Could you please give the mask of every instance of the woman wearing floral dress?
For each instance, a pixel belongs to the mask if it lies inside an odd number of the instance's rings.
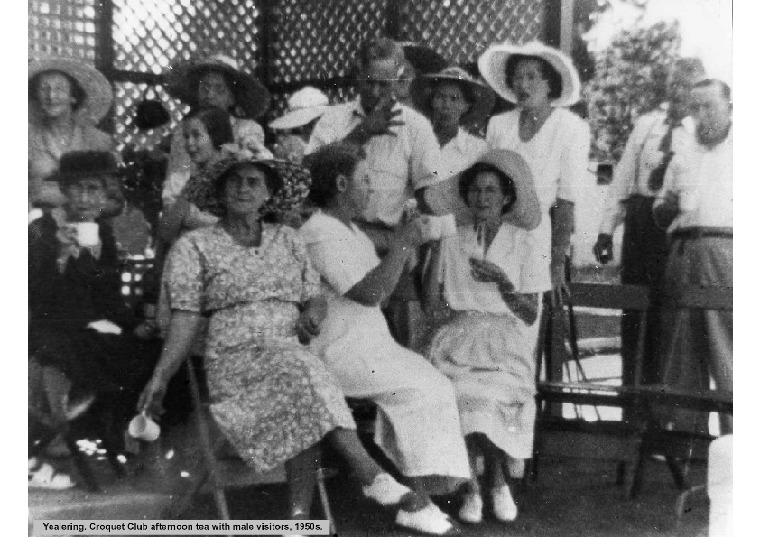
[[[416,530],[431,531],[426,498],[399,484],[369,457],[356,435],[355,425],[342,393],[320,359],[298,343],[314,336],[324,315],[325,303],[315,299],[320,289],[318,275],[311,267],[304,244],[293,228],[262,222],[259,211],[290,175],[306,175],[305,169],[282,161],[257,161],[243,151],[220,160],[211,172],[220,201],[221,219],[217,224],[192,231],[179,238],[170,252],[164,275],[173,311],[163,354],[138,404],[138,410],[159,413],[161,400],[170,378],[190,353],[202,316],[210,317],[205,356],[212,415],[238,454],[256,471],[265,471],[285,463],[289,476],[292,517],[307,516],[313,488],[315,445],[326,436],[346,458],[362,483],[364,494],[383,505],[402,505],[401,512],[408,512]]]

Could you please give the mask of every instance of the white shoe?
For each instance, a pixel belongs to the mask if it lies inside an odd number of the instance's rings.
[[[435,504],[431,503],[422,509],[417,511],[411,511],[399,510],[396,517],[396,524],[405,528],[413,530],[422,533],[437,535],[442,535],[451,531],[454,527],[447,515],[440,510]]]
[[[495,517],[502,522],[513,522],[517,517],[518,513],[518,509],[513,499],[508,484],[492,489],[493,509]]]
[[[460,520],[467,523],[476,524],[482,522],[483,514],[483,500],[479,493],[469,492],[465,494],[463,503],[458,514]]]
[[[396,505],[401,502],[402,498],[411,492],[411,489],[399,483],[389,473],[382,473],[375,476],[373,482],[369,485],[361,487],[365,496],[376,501],[381,505],[386,506]]]

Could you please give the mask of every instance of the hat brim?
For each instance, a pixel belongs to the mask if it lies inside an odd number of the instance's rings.
[[[321,116],[329,107],[328,104],[323,106],[315,106],[287,112],[282,116],[270,122],[269,127],[275,130],[287,130],[301,127],[310,123]]]
[[[308,195],[311,182],[311,177],[307,168],[289,161],[276,159],[265,159],[239,160],[235,158],[230,158],[217,161],[211,171],[211,179],[216,186],[229,169],[234,166],[247,164],[264,167],[272,171],[278,175],[282,184],[282,188],[272,194],[272,198],[267,203],[264,208],[264,213],[277,214],[283,214],[301,205]],[[217,216],[221,216],[225,213],[221,200],[215,200],[214,207],[198,207],[202,210],[207,210]]]
[[[503,217],[503,221],[527,230],[532,230],[538,227],[542,218],[541,211],[531,172],[528,165],[520,155],[510,150],[492,150],[476,160],[473,164],[480,162],[492,164],[512,179],[515,187],[516,201],[509,211]],[[454,214],[456,221],[460,223],[472,221],[472,212],[460,195],[459,190],[459,183],[463,170],[445,180],[429,186],[424,192],[424,198],[426,203],[436,215]]]
[[[496,93],[511,103],[519,104],[519,100],[514,91],[507,86],[506,79],[506,65],[509,58],[515,54],[540,58],[548,63],[555,69],[561,78],[562,88],[560,96],[550,101],[551,105],[557,107],[567,107],[579,102],[581,85],[578,73],[569,57],[560,51],[537,42],[532,42],[522,45],[514,45],[510,43],[506,43],[495,45],[486,50],[478,59],[478,67],[482,77]]]
[[[84,100],[74,114],[79,118],[96,124],[108,114],[113,100],[113,91],[110,83],[100,71],[84,63],[74,60],[58,58],[42,58],[29,61],[28,68],[28,80],[42,73],[49,71],[60,71],[71,77],[79,84],[85,95]],[[30,99],[30,112],[33,116],[37,116],[41,113],[35,100]]]
[[[475,126],[483,124],[492,112],[495,101],[495,94],[489,87],[474,80],[466,80],[452,76],[436,74],[430,74],[415,78],[410,87],[410,93],[414,105],[428,117],[432,115],[431,99],[434,86],[439,83],[444,82],[458,83],[468,87],[473,99],[469,109],[460,119],[460,125],[469,126]]]
[[[180,100],[192,108],[198,108],[198,83],[202,72],[211,70],[220,71],[232,77],[235,83],[233,90],[236,102],[236,106],[240,112],[241,117],[256,119],[260,117],[268,110],[271,100],[271,96],[268,90],[252,75],[245,73],[230,66],[214,61],[203,60],[192,62],[185,62],[171,66],[166,77],[166,91],[172,96]]]

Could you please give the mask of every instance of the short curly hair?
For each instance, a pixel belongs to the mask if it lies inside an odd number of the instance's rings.
[[[338,142],[323,146],[304,158],[304,163],[309,169],[312,181],[308,199],[316,206],[322,208],[326,207],[338,192],[336,180],[339,175],[350,177],[354,174],[357,164],[365,157],[361,146],[344,142]]]

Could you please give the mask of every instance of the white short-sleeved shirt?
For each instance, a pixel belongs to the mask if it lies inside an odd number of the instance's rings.
[[[186,151],[183,132],[184,120],[177,127],[172,137],[171,144],[171,150],[167,167],[167,174],[162,193],[162,200],[165,208],[177,201],[184,186],[190,178],[193,167],[192,161]],[[239,118],[231,116],[231,124],[235,142],[242,147],[252,146],[252,149],[259,149],[264,143],[264,130],[255,120]],[[262,158],[274,158],[270,152],[269,155],[262,155]]]
[[[588,124],[575,114],[563,108],[555,108],[544,124],[531,140],[524,142],[519,137],[519,122],[520,108],[492,117],[488,124],[486,140],[491,149],[509,149],[521,155],[529,165],[542,212],[541,222],[537,228],[529,233],[533,235],[539,250],[545,257],[545,263],[536,269],[541,272],[538,276],[544,283],[543,290],[547,291],[551,289],[550,265],[551,261],[551,225],[550,210],[555,204],[558,198],[573,202],[580,196],[579,192],[588,171],[590,144],[590,132]]]
[[[430,123],[424,116],[409,107],[397,103],[393,110],[402,110],[398,118],[403,124],[392,129],[393,135],[374,136],[364,145],[370,188],[369,204],[360,218],[365,221],[382,223],[392,226],[397,225],[401,218],[405,201],[413,197],[413,191],[443,179],[438,169],[440,162],[440,148]],[[315,127],[306,150],[307,155],[322,146],[344,139],[361,122],[366,115],[358,100],[333,106],[323,114]]]
[[[484,247],[478,244],[476,229],[471,224],[457,227],[458,235],[443,238],[441,247],[442,263],[441,268],[445,294],[450,307],[454,310],[466,310],[500,314],[513,314],[502,298],[496,283],[476,281],[471,274],[470,258],[484,259]],[[485,259],[499,266],[505,273],[518,293],[535,293],[544,291],[538,268],[546,262],[538,249],[530,232],[504,222],[499,229],[492,243],[485,254]]]
[[[624,209],[620,202],[633,194],[655,198],[659,192],[649,189],[649,179],[651,172],[662,163],[664,155],[660,149],[661,142],[669,129],[667,122],[667,108],[662,108],[644,115],[637,120],[633,130],[627,141],[623,155],[615,167],[613,179],[606,198],[600,232],[612,235],[622,220]],[[686,117],[673,130],[671,148],[674,153],[678,153],[688,146],[694,135],[694,123],[692,117]]]
[[[678,194],[681,205],[681,211],[671,225],[669,231],[681,228],[694,227],[710,227],[733,228],[733,129],[725,140],[713,148],[709,148],[697,142],[695,136],[685,150],[675,155],[666,173],[663,188],[655,203],[655,207],[661,205],[669,192]]]

